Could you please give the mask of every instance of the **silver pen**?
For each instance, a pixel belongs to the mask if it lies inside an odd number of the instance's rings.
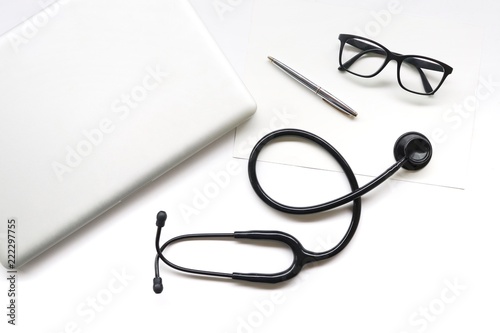
[[[300,74],[286,65],[274,58],[269,56],[269,60],[275,65],[286,73],[298,82],[307,88],[312,91],[321,98],[327,103],[333,107],[345,113],[350,116],[356,117],[358,113],[327,91],[323,89]]]

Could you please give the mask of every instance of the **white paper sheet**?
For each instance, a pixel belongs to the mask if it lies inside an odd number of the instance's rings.
[[[448,21],[442,21],[405,15],[402,5],[382,9],[378,12],[365,12],[357,8],[344,7],[307,0],[256,0],[246,68],[245,82],[257,101],[258,110],[253,119],[237,129],[234,152],[235,157],[246,158],[259,138],[277,128],[298,128],[310,131],[326,139],[344,155],[356,174],[377,176],[394,162],[393,147],[397,137],[408,131],[418,131],[427,136],[433,144],[433,159],[425,169],[417,172],[402,171],[395,175],[397,179],[449,187],[464,188],[477,100],[489,89],[485,78],[479,79],[482,29]],[[434,96],[421,96],[404,91],[397,82],[396,63],[392,61],[377,77],[366,79],[338,71],[340,43],[337,36],[341,33],[363,35],[380,43],[394,52],[427,56],[448,63],[454,70]],[[264,161],[339,171],[337,164],[326,154],[304,142],[284,142],[267,147],[259,158]],[[359,117],[352,119],[331,107],[269,62],[268,56],[275,57],[336,96],[358,112]]]

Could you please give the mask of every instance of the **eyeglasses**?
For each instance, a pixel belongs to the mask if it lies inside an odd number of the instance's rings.
[[[415,94],[426,95],[433,95],[441,86],[448,75],[452,73],[453,68],[446,64],[437,60],[427,57],[415,55],[403,55],[389,51],[386,47],[369,39],[353,35],[345,34],[340,34],[339,39],[341,43],[339,58],[340,65],[339,70],[348,72],[355,75],[366,78],[370,78],[379,74],[391,60],[395,60],[398,64],[397,71],[397,77],[399,85],[404,89]]]

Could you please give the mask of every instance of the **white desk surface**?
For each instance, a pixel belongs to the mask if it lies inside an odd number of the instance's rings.
[[[500,186],[498,149],[500,113],[500,43],[499,2],[494,0],[461,1],[429,0],[414,2],[399,0],[405,14],[454,20],[484,27],[483,49],[477,51],[481,61],[480,77],[491,82],[491,95],[479,103],[474,123],[475,129],[466,189],[460,190],[391,180],[365,197],[359,231],[343,253],[323,264],[304,270],[298,278],[283,284],[269,286],[184,276],[162,265],[161,271],[165,289],[161,295],[153,294],[152,287],[156,212],[166,210],[169,215],[163,239],[186,233],[263,229],[282,230],[292,233],[308,248],[316,250],[333,246],[350,219],[349,210],[299,219],[276,212],[264,205],[251,190],[246,173],[246,161],[232,159],[234,133],[229,134],[20,270],[18,276],[18,327],[7,324],[8,281],[2,277],[0,284],[0,332],[96,332],[153,330],[179,332],[397,332],[499,332],[500,271],[498,267],[500,249],[496,186]],[[309,203],[329,199],[347,190],[345,180],[337,173],[262,163],[258,169],[270,193],[292,204]],[[237,70],[243,73],[252,13],[252,0],[190,0]],[[187,245],[171,252],[172,259],[180,263],[196,262],[226,271],[264,270],[285,268],[290,255],[282,248],[257,248],[249,245],[223,244],[221,250],[205,243]],[[0,0],[0,33],[4,32],[40,10],[40,5],[50,1],[22,0],[14,1]],[[386,9],[391,1],[330,1],[356,7],[369,13]],[[358,177],[361,185],[370,180],[365,177]],[[208,188],[211,198],[200,196]],[[207,250],[214,251],[213,264]],[[221,177],[218,185],[212,178]]]

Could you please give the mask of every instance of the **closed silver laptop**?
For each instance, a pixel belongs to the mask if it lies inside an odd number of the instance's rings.
[[[253,99],[186,0],[68,0],[57,2],[0,37],[0,231],[0,260],[5,267],[12,267],[12,253],[8,246],[8,226],[16,224],[16,250],[15,267],[19,267],[114,206],[139,188],[154,180],[250,117],[257,110]]]

